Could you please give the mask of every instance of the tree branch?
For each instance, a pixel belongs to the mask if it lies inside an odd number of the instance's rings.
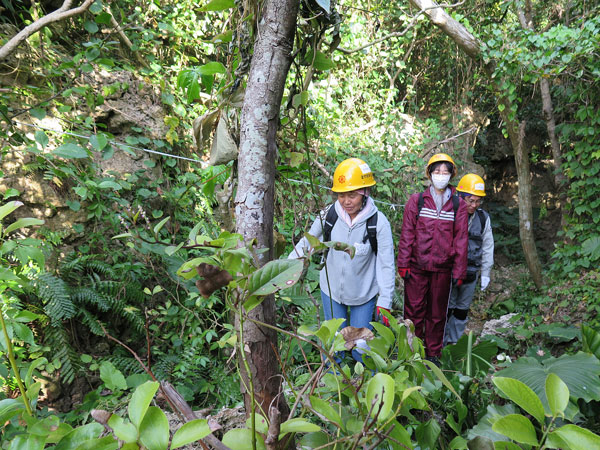
[[[51,23],[61,21],[70,17],[83,13],[90,7],[94,0],[86,0],[78,7],[70,9],[73,0],[65,0],[62,6],[58,9],[36,21],[26,27],[9,40],[5,45],[0,48],[0,60],[6,59],[17,47],[21,43],[33,34]]]

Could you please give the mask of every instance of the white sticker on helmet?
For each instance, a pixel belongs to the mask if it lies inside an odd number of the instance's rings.
[[[474,186],[474,190],[484,191],[485,189],[484,184],[482,183],[475,183]]]
[[[360,164],[359,167],[363,174],[371,173],[372,172],[368,164],[366,163],[362,164]]]

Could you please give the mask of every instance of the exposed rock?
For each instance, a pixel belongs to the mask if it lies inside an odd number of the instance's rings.
[[[514,328],[517,325],[509,320],[517,314],[511,312],[510,314],[506,314],[497,319],[495,319],[488,321],[484,324],[483,329],[481,333],[481,337],[488,335],[506,336],[507,332],[506,330]]]

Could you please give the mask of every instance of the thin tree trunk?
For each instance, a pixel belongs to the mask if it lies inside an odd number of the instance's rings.
[[[279,124],[279,113],[286,78],[290,67],[296,21],[299,4],[298,0],[267,0],[264,6],[251,64],[241,118],[240,142],[238,164],[238,188],[235,200],[236,231],[241,234],[246,242],[256,238],[259,248],[269,248],[267,252],[258,255],[262,266],[272,258],[273,235],[274,187],[276,148],[276,134]],[[281,378],[276,354],[277,337],[274,331],[260,327],[245,319],[243,323],[243,347],[251,375],[257,409],[265,417],[269,417],[270,406],[277,406],[285,421],[288,412],[281,390]],[[267,323],[275,323],[275,307],[273,297],[268,297],[257,307],[250,312],[249,316]],[[242,385],[247,415],[251,410],[251,397],[247,389],[250,379],[245,367],[241,363]]]
[[[499,102],[505,106],[501,114],[506,125],[513,150],[518,177],[519,223],[520,236],[523,249],[531,276],[536,286],[540,288],[542,284],[541,266],[535,244],[532,226],[531,177],[529,166],[529,155],[520,132],[524,130],[524,124],[519,124],[515,118],[511,118],[509,114],[511,103],[497,86],[495,89]],[[408,0],[412,5],[428,16],[432,23],[438,27],[458,45],[468,56],[477,61],[480,56],[480,42],[461,24],[448,15],[444,9],[431,0]],[[488,65],[485,69],[489,77],[492,72],[492,67]]]

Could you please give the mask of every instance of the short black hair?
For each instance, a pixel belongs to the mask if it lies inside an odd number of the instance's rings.
[[[450,173],[452,176],[454,168],[452,164],[453,163],[451,163],[447,161],[440,161],[430,165],[429,168],[428,174],[430,175],[434,170],[442,165],[445,165],[447,169]]]

